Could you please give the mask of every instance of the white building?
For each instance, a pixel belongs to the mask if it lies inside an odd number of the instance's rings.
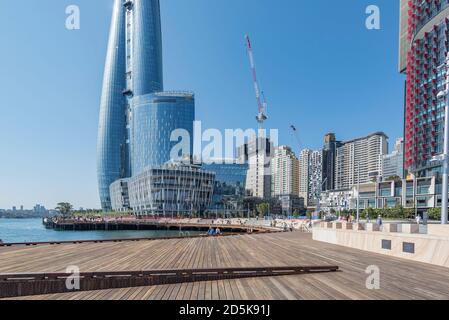
[[[275,148],[273,157],[271,161],[271,178],[272,186],[271,191],[273,197],[284,195],[299,195],[299,161],[290,147],[286,146],[280,146]]]
[[[308,204],[309,192],[309,161],[310,155],[312,151],[308,149],[305,149],[300,152],[299,161],[299,196],[304,198],[305,206],[309,205]]]
[[[404,179],[404,171],[403,169],[404,165],[403,160],[404,162],[403,146],[404,148],[404,139],[399,137],[396,141],[394,150],[389,154],[383,156],[382,171],[382,175],[385,179],[396,176]]]
[[[131,211],[129,200],[129,196],[128,185],[130,179],[121,179],[114,182],[110,185],[110,193],[112,210],[116,212],[126,212]]]
[[[271,197],[271,166],[270,168],[273,150],[273,143],[267,138],[259,137],[257,138],[253,137],[248,142],[248,143],[238,148],[238,157],[240,161],[248,162],[248,168],[246,180],[246,190],[248,195],[250,196],[267,199]]]
[[[168,163],[160,167],[148,168],[141,173],[133,177],[128,180],[129,203],[135,215],[143,216],[191,216],[194,214],[203,214],[207,208],[211,205],[214,187],[215,177],[215,173],[203,170],[198,166],[179,163]]]
[[[372,181],[376,181],[378,177],[382,176],[382,164],[383,156],[388,153],[388,137],[382,132],[377,132],[370,135],[343,143],[337,148],[335,178],[335,189],[347,189],[359,183],[367,183]]]
[[[322,181],[322,152],[318,151],[314,151],[307,149],[301,151],[299,159],[299,195],[305,199],[305,206],[311,206],[316,205],[316,200],[320,198]]]
[[[387,181],[366,183],[346,189],[326,191],[322,193],[321,202],[321,210],[328,213],[332,211],[339,212],[346,210],[356,210],[358,201],[361,212],[367,208],[381,209],[390,208],[401,206],[406,209],[412,209],[412,214],[416,213],[423,214],[432,208],[436,208],[441,207],[441,180],[434,176],[418,178],[412,176],[407,179],[396,179]]]

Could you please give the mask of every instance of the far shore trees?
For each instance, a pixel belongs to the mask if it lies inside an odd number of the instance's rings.
[[[63,216],[69,216],[73,209],[73,205],[67,202],[61,202],[59,203],[58,203],[56,208],[55,209],[60,212]]]

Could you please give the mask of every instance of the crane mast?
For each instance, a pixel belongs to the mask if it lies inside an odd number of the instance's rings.
[[[246,34],[245,37],[248,55],[249,57],[250,65],[253,77],[253,81],[255,90],[257,103],[258,107],[258,113],[256,119],[260,126],[264,125],[263,124],[268,118],[265,113],[266,111],[267,104],[264,99],[264,102],[262,102],[261,97],[261,92],[257,77],[257,74],[254,59],[254,55],[250,39],[248,34]]]

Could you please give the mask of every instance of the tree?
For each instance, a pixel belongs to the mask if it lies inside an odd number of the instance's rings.
[[[269,209],[269,207],[268,203],[264,203],[266,202],[258,204],[257,204],[256,208],[258,213],[264,216],[268,213]]]
[[[440,220],[441,218],[441,209],[439,208],[432,208],[427,211],[428,215],[428,218],[431,220]]]
[[[70,214],[73,209],[73,207],[70,203],[64,202],[60,202],[62,203],[58,203],[56,209],[57,210],[64,216],[66,216]]]

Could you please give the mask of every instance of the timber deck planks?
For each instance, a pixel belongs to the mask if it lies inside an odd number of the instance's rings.
[[[333,245],[313,241],[310,234],[296,232],[292,233],[259,234],[235,236],[221,238],[156,240],[148,242],[93,243],[0,248],[0,273],[37,272],[65,272],[66,266],[77,265],[82,272],[100,271],[168,269],[238,267],[258,267],[304,265],[339,265],[341,272],[332,273],[211,281],[207,282],[186,283],[148,287],[117,289],[36,296],[26,299],[137,299],[179,299],[183,300],[196,299],[218,299],[223,300],[258,299],[449,299],[449,269]],[[381,290],[368,290],[365,286],[367,275],[364,270],[371,265],[379,266],[381,273]]]

